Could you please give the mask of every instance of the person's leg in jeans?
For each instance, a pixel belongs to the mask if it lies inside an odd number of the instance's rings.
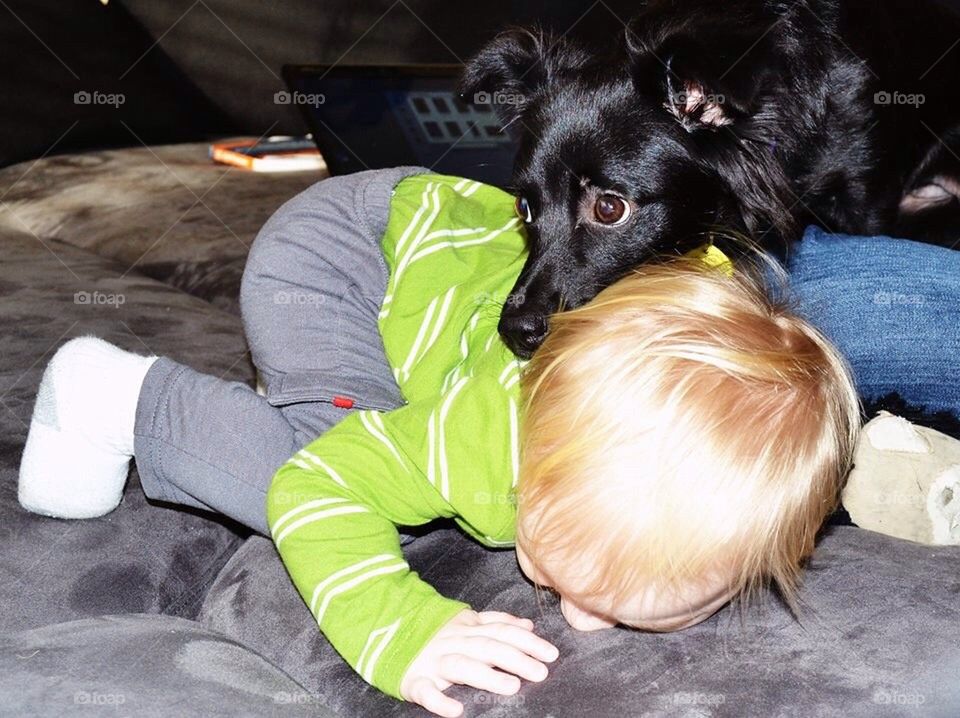
[[[894,392],[926,412],[948,412],[960,418],[960,251],[900,239],[832,235],[811,227],[800,242],[793,247],[787,264],[791,291],[799,311],[834,342],[851,365],[860,395],[869,403]]]
[[[850,363],[869,414],[878,408],[889,408],[895,415],[880,415],[865,426],[843,497],[843,510],[832,518],[833,523],[853,522],[868,529],[911,540],[936,543],[960,542],[960,462],[960,441],[956,441],[960,401],[960,252],[910,241],[880,237],[851,237],[830,235],[812,228],[797,246],[789,264],[792,291],[801,312],[831,338]],[[947,436],[913,424],[906,419],[948,432]]]
[[[137,398],[131,443],[142,482],[147,497],[223,513],[257,531],[266,533],[264,497],[274,471],[298,449],[341,419],[348,411],[360,408],[392,409],[403,402],[384,356],[376,319],[388,276],[379,244],[387,219],[390,194],[396,182],[419,168],[405,168],[387,172],[365,173],[326,180],[291,200],[265,225],[253,247],[244,276],[241,301],[251,353],[268,392],[264,398],[245,385],[202,374],[167,358],[156,359],[145,373]],[[70,517],[70,505],[55,501],[56,511],[44,505],[45,483],[30,478],[44,473],[46,449],[36,440],[31,465],[42,470],[21,471],[21,495],[32,496],[30,509]],[[58,490],[90,490],[92,486],[54,487]],[[99,382],[110,382],[101,370]]]

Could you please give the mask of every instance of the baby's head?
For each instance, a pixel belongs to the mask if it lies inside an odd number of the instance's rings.
[[[703,620],[733,598],[749,596],[771,581],[793,608],[800,572],[826,516],[835,508],[860,426],[859,405],[847,365],[830,343],[808,323],[768,297],[760,281],[746,271],[730,275],[694,259],[641,267],[582,307],[552,316],[549,336],[524,369],[520,382],[525,401],[518,501],[517,556],[523,572],[535,583],[558,591],[564,616],[575,629],[588,630],[622,624],[655,631],[679,630]]]

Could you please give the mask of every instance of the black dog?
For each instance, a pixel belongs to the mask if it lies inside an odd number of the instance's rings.
[[[488,93],[505,123],[521,134],[513,182],[528,231],[530,256],[501,315],[499,330],[512,351],[527,358],[546,336],[548,314],[585,303],[632,268],[655,255],[682,253],[703,243],[708,233],[726,230],[747,235],[776,251],[797,239],[805,225],[815,223],[835,232],[903,236],[951,246],[960,236],[960,98],[955,82],[960,78],[960,22],[954,15],[922,0],[653,0],[633,19],[614,50],[602,56],[538,32],[512,29],[497,37],[467,65],[460,89],[469,101],[479,92]]]

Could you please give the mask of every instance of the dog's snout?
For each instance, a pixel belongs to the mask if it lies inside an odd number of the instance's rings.
[[[538,315],[523,314],[514,316],[502,316],[498,328],[501,335],[508,347],[514,354],[523,359],[528,359],[543,341],[546,336],[548,327],[546,318]]]

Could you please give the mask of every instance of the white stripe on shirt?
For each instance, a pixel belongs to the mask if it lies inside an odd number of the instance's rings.
[[[510,438],[511,458],[512,480],[512,486],[516,487],[518,482],[519,468],[519,429],[518,412],[516,402],[512,396],[508,396],[509,404],[509,418]]]
[[[397,242],[394,249],[395,255],[399,253],[410,234],[418,223],[423,214],[429,206],[429,194],[433,186],[433,182],[429,182],[426,186],[421,196],[421,205],[416,212],[408,225]]]
[[[445,296],[438,315],[433,324],[433,330],[430,337],[415,361],[419,361],[433,345],[436,341],[440,332],[444,325],[451,301],[455,292],[459,285],[454,285],[450,287]]]
[[[279,548],[280,543],[290,534],[304,525],[328,518],[334,516],[346,514],[368,512],[368,509],[359,505],[349,505],[345,506],[309,514],[291,523],[278,534],[274,539],[275,545]]]
[[[475,228],[447,229],[436,230],[428,234],[424,239],[424,244],[429,241],[443,237],[454,237],[467,236],[473,234],[478,234],[489,231],[489,227],[479,227]]]
[[[421,196],[421,204],[408,224],[394,248],[395,261],[400,261],[400,253],[411,232],[418,226],[423,214],[429,208],[430,193],[434,183],[428,182]],[[383,301],[381,304],[381,309],[378,315],[378,319],[385,319],[389,314],[391,309],[388,305],[393,299],[393,292],[390,287],[396,287],[396,281],[399,277],[399,272],[396,276],[391,278],[388,284],[387,291]]]
[[[395,255],[398,260],[394,280],[394,286],[398,282],[404,270],[409,263],[412,255],[419,247],[423,243],[423,239],[426,234],[439,214],[441,206],[439,196],[440,185],[432,192],[431,197],[433,208],[430,214],[422,224],[416,236],[402,257],[399,256],[399,250],[395,250]]]
[[[428,255],[445,248],[452,247],[456,248],[486,243],[491,241],[504,232],[510,229],[520,221],[516,217],[507,222],[504,226],[478,239],[455,242],[448,241],[444,242],[438,242],[425,247],[412,256],[406,264],[409,265],[422,258]]]
[[[357,664],[357,671],[368,683],[372,683],[372,677],[377,662],[381,654],[397,632],[401,619],[398,618],[394,623],[371,632],[365,645]],[[363,665],[364,655],[377,637],[381,639],[372,652],[367,662],[366,666]]]
[[[434,409],[431,413],[428,419],[427,432],[428,449],[427,470],[427,476],[428,480],[434,488],[439,490],[436,480],[436,463],[435,459],[436,445],[436,410]]]
[[[501,385],[505,384],[507,377],[511,372],[515,370],[516,366],[516,361],[512,361],[504,367],[499,376],[498,380]]]
[[[405,378],[409,378],[409,372],[432,320],[439,296],[433,298],[427,307],[416,335],[414,341],[402,366],[401,370]]]
[[[313,615],[316,611],[316,605],[323,590],[334,582],[350,574],[358,571],[371,565],[389,560],[394,560],[398,558],[395,554],[380,554],[356,563],[336,571],[318,584],[313,592],[310,603],[310,610]]]
[[[304,462],[297,458],[294,457],[287,461],[301,469],[309,472],[314,470]]]
[[[469,197],[480,188],[481,184],[480,182],[475,182],[473,186],[462,194],[463,197]]]
[[[301,449],[296,455],[304,458],[324,470],[337,483],[346,488],[347,484],[337,472],[320,458],[314,454],[305,449]]]
[[[299,513],[315,508],[332,504],[345,502],[349,500],[340,496],[336,498],[328,498],[311,500],[303,503],[286,512],[276,520],[270,530],[271,535],[275,535],[280,526],[288,520]]]
[[[445,398],[440,408],[439,425],[440,473],[441,484],[440,488],[441,494],[445,500],[449,501],[449,474],[445,443],[445,431],[444,424],[447,414],[454,399],[459,392],[468,381],[468,377],[463,377],[454,385],[450,392]]]
[[[401,465],[409,472],[409,469],[394,445],[386,435],[379,430],[369,416],[379,413],[373,410],[364,410],[358,412],[360,420],[369,433],[386,446]]]
[[[409,566],[404,560],[399,563],[370,570],[350,580],[338,585],[327,593],[318,610],[316,617],[318,625],[322,623],[322,619],[330,603],[336,596],[349,590],[364,582],[381,575],[404,570],[408,570]]]

